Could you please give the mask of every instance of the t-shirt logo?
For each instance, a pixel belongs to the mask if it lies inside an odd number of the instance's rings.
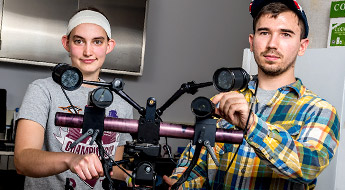
[[[70,113],[75,113],[74,109],[75,110],[76,110],[79,115],[80,111],[82,111],[82,109],[76,106],[71,107],[73,106],[68,106],[66,107],[58,107],[64,111],[68,111]]]
[[[87,137],[82,141],[72,148],[70,148],[70,145],[79,138],[82,134],[82,128],[75,128],[59,127],[60,134],[54,134],[55,137],[61,145],[61,152],[70,152],[83,155],[86,154],[91,154],[93,153],[99,156],[98,146],[94,143],[90,146],[91,137]],[[102,139],[103,146],[107,154],[114,156],[115,154],[116,148],[119,142],[118,143],[119,134],[115,132],[104,131]],[[87,180],[83,181],[91,188],[94,188],[98,180],[97,178],[93,180]],[[116,110],[109,110],[109,117],[118,118]],[[72,109],[69,105],[69,107],[58,107],[61,109],[68,112],[73,113]],[[82,108],[74,107],[78,112],[82,111]]]

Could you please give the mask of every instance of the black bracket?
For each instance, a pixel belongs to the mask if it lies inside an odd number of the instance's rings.
[[[104,129],[105,108],[100,108],[93,106],[86,106],[84,112],[82,134],[86,133],[89,129],[93,129],[93,140],[100,139],[100,141],[103,135]]]
[[[207,119],[197,118],[195,124],[195,132],[193,141],[193,145],[195,145],[196,142],[198,142],[202,144],[205,142],[203,141],[208,141],[210,146],[212,146],[213,147],[215,143],[215,137],[217,120],[213,119]]]
[[[156,100],[152,97],[147,100],[146,114],[145,117],[146,118],[140,117],[139,121],[138,132],[138,143],[148,143],[156,145],[159,143],[160,136],[159,135],[160,125],[160,121],[156,116]]]

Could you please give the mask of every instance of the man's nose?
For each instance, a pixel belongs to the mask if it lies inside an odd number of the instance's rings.
[[[277,48],[279,45],[279,35],[277,34],[272,34],[270,37],[269,42],[268,40],[267,48],[270,49],[277,49]]]

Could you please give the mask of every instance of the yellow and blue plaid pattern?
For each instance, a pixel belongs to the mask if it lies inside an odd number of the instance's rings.
[[[330,162],[334,155],[339,143],[339,121],[335,108],[330,104],[316,95],[305,87],[299,79],[293,84],[280,88],[267,105],[260,106],[256,106],[254,124],[248,131],[246,138],[240,146],[231,144],[217,143],[214,148],[220,167],[216,166],[211,157],[207,153],[206,149],[203,148],[197,164],[188,179],[182,186],[185,189],[232,189],[237,190],[262,189],[266,190],[270,189],[274,190],[281,189],[314,189],[316,184],[316,178]],[[171,177],[175,179],[181,176],[184,171],[187,167],[194,153],[194,147],[189,145],[181,156],[178,166]],[[248,103],[254,92],[254,82],[250,81],[249,88],[242,92],[245,96]],[[221,119],[218,123],[218,128],[230,128],[235,127]],[[225,171],[239,146],[239,150],[233,162],[227,173]]]

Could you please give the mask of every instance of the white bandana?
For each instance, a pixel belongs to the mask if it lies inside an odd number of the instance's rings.
[[[89,23],[96,24],[100,26],[104,29],[107,34],[108,37],[111,38],[111,30],[109,22],[106,18],[106,17],[101,14],[101,13],[89,10],[83,10],[74,15],[70,20],[68,24],[67,31],[66,35],[69,35],[72,30],[77,26],[80,24],[85,23]]]

